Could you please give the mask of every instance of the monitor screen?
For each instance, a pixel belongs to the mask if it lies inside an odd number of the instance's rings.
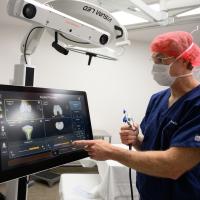
[[[86,93],[81,91],[71,91],[40,88],[30,87],[12,86],[0,85],[0,162],[0,182],[9,180],[47,169],[86,157],[89,155],[80,147],[72,145],[72,141],[86,139],[93,139],[89,112]]]

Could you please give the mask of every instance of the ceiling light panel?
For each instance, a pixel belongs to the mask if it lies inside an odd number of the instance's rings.
[[[119,22],[120,23],[123,25],[127,25],[136,24],[148,22],[148,21],[143,18],[139,17],[129,13],[122,11],[116,11],[118,12],[113,12],[112,14]]]
[[[197,15],[200,14],[200,8],[195,8],[197,9],[193,9],[191,10],[178,15],[176,16],[179,17],[184,17],[193,15]]]

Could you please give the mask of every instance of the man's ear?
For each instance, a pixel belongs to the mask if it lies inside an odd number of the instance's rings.
[[[185,65],[188,70],[192,70],[193,68],[193,67],[190,62],[183,59],[182,58],[183,62],[184,66]]]
[[[188,69],[192,71],[194,67],[190,64],[192,63],[188,63],[187,68]]]

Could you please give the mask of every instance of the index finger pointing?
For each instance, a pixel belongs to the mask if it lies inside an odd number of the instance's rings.
[[[85,145],[90,145],[94,144],[94,141],[92,140],[77,140],[79,141],[74,141],[73,144],[76,145],[82,145],[87,146]]]

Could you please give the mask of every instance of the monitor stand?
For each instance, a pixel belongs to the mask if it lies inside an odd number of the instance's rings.
[[[6,187],[6,200],[27,200],[27,198],[28,178],[30,177],[26,176],[24,177],[20,177],[22,178],[17,179],[7,182]]]
[[[27,195],[28,181],[29,177],[27,176],[26,176],[18,179],[17,179],[7,182],[6,187],[6,196],[5,200],[27,200]],[[24,64],[23,55],[21,58],[21,63],[23,64],[15,65],[14,72],[14,74],[13,85],[29,86],[29,87],[33,86],[34,82],[34,70],[35,68],[31,65]],[[29,59],[28,60],[30,63]]]
[[[5,200],[5,196],[1,193],[0,194],[0,200]]]
[[[21,200],[27,200],[27,199],[29,176],[25,176],[18,179],[17,179],[7,182],[6,187],[6,198],[3,198],[3,194],[1,199],[1,195],[0,197],[0,200]],[[23,86],[27,86],[32,87],[34,84],[34,73],[35,67],[30,64],[30,57],[27,55],[28,62],[29,64],[24,64],[24,57],[22,54],[21,61],[22,64],[15,65],[14,72],[13,86],[14,85]]]

